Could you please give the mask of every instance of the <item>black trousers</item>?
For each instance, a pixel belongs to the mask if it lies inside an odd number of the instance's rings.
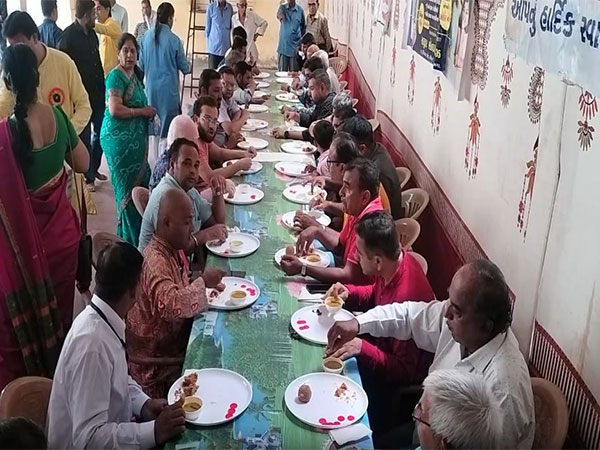
[[[85,175],[86,182],[90,183],[94,181],[98,172],[101,162],[103,152],[100,141],[100,133],[102,126],[104,114],[103,108],[99,108],[92,111],[92,115],[88,124],[81,133],[80,138],[87,148],[90,155],[90,161],[89,168]]]
[[[217,55],[213,54],[209,54],[208,63],[210,69],[212,69],[216,70],[224,59],[224,56]]]

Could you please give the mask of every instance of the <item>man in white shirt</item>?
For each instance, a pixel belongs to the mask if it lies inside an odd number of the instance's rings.
[[[462,267],[455,275],[449,289],[449,299],[442,302],[412,302],[394,303],[374,308],[350,321],[336,322],[328,334],[329,346],[336,349],[360,334],[370,334],[376,337],[392,337],[403,340],[413,339],[418,348],[436,353],[429,373],[442,369],[457,369],[481,374],[489,383],[499,402],[504,421],[501,441],[498,448],[531,448],[535,430],[534,406],[531,383],[526,364],[510,326],[512,315],[508,289],[501,271],[492,263],[486,260],[478,260]]]
[[[150,399],[128,374],[125,346],[125,316],[135,303],[138,296],[143,257],[131,244],[120,242],[108,246],[100,254],[97,265],[96,278],[96,293],[91,302],[75,320],[65,340],[54,377],[48,411],[48,436],[49,448],[75,448],[80,449],[121,448],[144,449],[161,445],[185,431],[185,416],[181,401],[169,406],[165,399]],[[132,416],[137,416],[139,422],[132,422]]]
[[[128,14],[126,9],[122,6],[116,3],[116,0],[110,0],[111,4],[111,14],[112,18],[118,22],[120,26],[123,33],[128,33]]]

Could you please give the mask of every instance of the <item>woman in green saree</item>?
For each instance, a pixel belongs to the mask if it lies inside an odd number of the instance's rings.
[[[156,112],[154,108],[148,105],[142,82],[141,72],[137,66],[138,46],[135,37],[125,32],[120,39],[118,45],[118,54],[119,64],[107,75],[106,84],[107,106],[101,132],[101,142],[108,164],[115,193],[118,220],[117,233],[123,239],[137,247],[142,219],[132,202],[132,189],[137,186],[149,187],[150,169],[147,161],[148,145],[148,121],[155,116]]]

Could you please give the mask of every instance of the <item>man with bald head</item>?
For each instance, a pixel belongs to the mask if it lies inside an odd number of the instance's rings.
[[[391,337],[402,340],[412,339],[419,349],[436,353],[428,373],[441,369],[456,369],[481,374],[491,387],[499,403],[504,418],[501,442],[498,448],[531,448],[535,430],[534,404],[530,379],[527,366],[511,328],[512,312],[508,287],[499,268],[488,260],[478,260],[463,266],[455,275],[449,289],[449,299],[445,301],[393,303],[376,307],[350,321],[336,322],[328,333],[329,349],[336,350],[359,334],[369,334],[376,337]],[[393,447],[401,447],[409,443],[394,439]],[[377,447],[386,448],[385,444],[379,443]]]
[[[144,261],[141,278],[141,291],[139,299],[127,316],[127,345],[130,375],[140,384],[147,395],[161,397],[166,396],[168,388],[181,374],[183,359],[193,319],[207,308],[206,287],[223,289],[221,282],[224,272],[219,269],[206,269],[202,276],[190,283],[189,268],[183,250],[187,248],[193,228],[193,207],[192,202],[184,190],[175,188],[165,191],[160,200],[156,230],[154,235],[144,252]],[[172,365],[157,364],[155,358],[172,358]]]

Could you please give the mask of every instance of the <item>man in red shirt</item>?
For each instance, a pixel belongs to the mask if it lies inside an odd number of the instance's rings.
[[[337,296],[345,300],[345,308],[352,311],[366,311],[380,305],[411,300],[422,301],[434,300],[434,294],[428,281],[418,262],[411,256],[401,249],[392,216],[384,210],[365,214],[356,226],[356,257],[364,274],[375,278],[374,284],[365,286],[345,285],[337,283],[328,291],[327,296]],[[331,355],[345,360],[352,357],[357,357],[362,378],[370,400],[373,405],[374,417],[369,413],[375,429],[390,427],[398,423],[385,423],[392,417],[390,401],[399,386],[420,384],[426,376],[433,357],[431,353],[419,350],[413,340],[403,341],[392,338],[376,338],[368,335],[364,338],[356,338],[348,342]]]
[[[296,256],[283,255],[281,262],[281,268],[288,275],[307,275],[326,283],[340,282],[360,285],[373,283],[363,272],[356,258],[356,238],[355,225],[366,213],[383,210],[379,194],[379,172],[375,164],[364,158],[357,158],[346,165],[343,177],[343,183],[340,193],[344,210],[350,217],[344,226],[341,233],[321,225],[308,227],[300,233],[296,246],[296,254],[305,254],[309,252],[314,240],[319,240],[325,248],[336,255],[343,256],[343,267],[319,267],[306,265]]]

